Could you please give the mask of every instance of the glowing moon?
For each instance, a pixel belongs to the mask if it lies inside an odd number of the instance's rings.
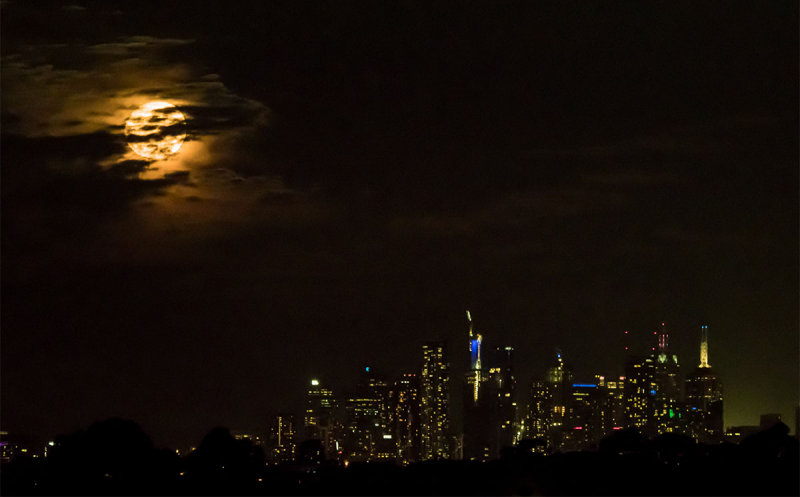
[[[163,160],[179,151],[186,136],[185,129],[185,117],[174,105],[163,101],[156,101],[144,104],[132,113],[126,122],[125,131],[129,146],[137,154],[147,159],[154,160]]]

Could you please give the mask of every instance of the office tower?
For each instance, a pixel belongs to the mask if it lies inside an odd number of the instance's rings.
[[[563,441],[562,450],[581,450],[597,442],[605,435],[604,430],[603,417],[606,400],[606,393],[604,388],[595,383],[571,383],[570,388],[570,397],[567,408],[563,430]]]
[[[295,416],[292,414],[281,413],[272,417],[270,424],[269,437],[269,456],[273,464],[281,464],[291,462],[295,460],[296,445],[295,436]]]
[[[449,365],[447,361],[446,346],[444,342],[430,342],[423,345],[423,364],[421,374],[421,456],[422,460],[439,459],[449,458],[448,443],[448,434],[449,426],[448,417]]]
[[[515,443],[516,435],[518,430],[516,388],[517,381],[514,375],[513,366],[513,347],[506,346],[495,348],[495,367],[490,370],[491,380],[495,383],[496,395],[495,419],[494,423],[497,429],[494,455],[498,457],[503,447],[511,446]]]
[[[654,379],[656,387],[654,402],[655,427],[658,434],[681,431],[681,426],[683,422],[680,402],[681,396],[681,387],[679,379],[680,372],[677,355],[670,350],[669,335],[664,322],[657,333],[657,344],[654,365]]]
[[[469,364],[465,376],[465,384],[463,404],[464,408],[464,418],[463,451],[465,459],[474,460],[488,460],[496,446],[495,410],[496,406],[496,382],[490,382],[490,369],[485,367],[485,361],[483,355],[483,336],[474,331],[470,312],[466,310],[469,325],[468,336]]]
[[[404,373],[393,385],[391,391],[390,431],[394,439],[397,451],[397,460],[403,464],[407,464],[418,460],[420,456],[420,386],[419,375],[412,373]]]
[[[603,407],[603,432],[607,434],[616,429],[620,429],[626,425],[624,396],[625,376],[620,376],[615,379],[606,379],[604,376],[596,375],[596,380],[599,386],[605,390],[605,403]]]
[[[362,370],[355,392],[348,395],[345,402],[345,432],[343,437],[344,455],[345,460],[352,461],[369,461],[378,459],[378,449],[388,445],[393,439],[388,430],[388,385],[384,378],[376,374],[371,366],[365,366]],[[383,437],[389,435],[388,439]]]
[[[633,356],[626,361],[625,371],[624,396],[626,426],[635,427],[642,433],[648,436],[655,436],[656,432],[655,417],[655,400],[656,390],[654,361],[652,356],[641,357]]]
[[[373,447],[370,460],[381,460],[396,459],[396,444],[390,428],[390,412],[391,406],[390,385],[385,376],[374,371],[374,367],[366,366],[362,373],[362,379],[368,396],[373,399],[378,411],[378,415],[373,425]]]
[[[338,405],[332,390],[321,385],[319,380],[311,379],[306,398],[306,407],[304,419],[305,435],[307,439],[316,439],[321,441],[324,452],[323,457],[330,459],[338,459],[339,450],[338,429],[336,410]]]
[[[552,399],[550,423],[548,429],[548,436],[549,446],[554,449],[560,449],[563,441],[563,434],[567,411],[567,406],[570,401],[571,386],[573,379],[573,374],[572,369],[565,364],[560,350],[556,348],[556,360],[554,365],[549,368],[546,373],[546,382],[551,391],[551,397]]]
[[[533,380],[531,387],[528,402],[528,410],[526,418],[526,437],[532,440],[534,448],[534,452],[540,453],[544,453],[549,446],[549,432],[554,416],[553,390],[547,382]]]
[[[708,326],[703,324],[700,329],[701,333],[700,348],[700,364],[686,380],[686,412],[689,422],[689,432],[696,439],[703,442],[716,442],[721,441],[723,434],[723,392],[721,378],[712,368],[709,361]]]

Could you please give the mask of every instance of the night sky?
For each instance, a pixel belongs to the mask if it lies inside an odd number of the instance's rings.
[[[725,425],[758,424],[759,414],[779,411],[792,426],[799,386],[798,2],[399,2],[301,1],[273,2],[34,2],[2,1],[2,149],[2,405],[2,427],[14,436],[45,440],[112,416],[134,419],[160,446],[194,446],[213,425],[264,432],[271,413],[300,410],[307,381],[314,376],[344,394],[366,363],[390,376],[421,367],[423,341],[448,339],[456,388],[468,360],[466,308],[489,346],[514,345],[521,389],[548,367],[557,346],[582,379],[624,373],[623,330],[630,330],[634,352],[648,352],[654,330],[665,321],[685,374],[699,363],[699,325],[709,324],[711,365],[720,371],[725,385]],[[165,161],[149,161],[131,152],[123,131],[130,112],[149,101],[170,101],[185,114],[188,138],[179,152]]]

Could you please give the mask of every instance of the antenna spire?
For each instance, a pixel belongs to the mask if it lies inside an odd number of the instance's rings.
[[[700,363],[699,367],[704,368],[710,368],[709,362],[708,339],[708,325],[701,325],[701,332],[700,355]]]

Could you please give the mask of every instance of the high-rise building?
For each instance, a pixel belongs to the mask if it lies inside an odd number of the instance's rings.
[[[700,348],[700,364],[686,380],[686,412],[689,422],[689,433],[698,440],[705,442],[718,442],[722,440],[724,434],[723,427],[723,395],[722,382],[717,372],[712,369],[709,362],[708,325],[702,325],[700,329],[701,333]]]
[[[388,452],[382,449],[393,442],[388,426],[389,408],[389,391],[387,381],[381,376],[376,374],[372,366],[365,366],[362,370],[357,387],[355,392],[347,396],[345,403],[345,421],[343,441],[344,459],[348,461],[370,461],[379,459],[378,453]],[[393,447],[389,452],[394,455]],[[382,458],[387,458],[384,453]]]
[[[403,464],[407,464],[418,460],[420,456],[420,385],[419,376],[414,373],[405,373],[393,385],[391,391],[390,432],[394,438],[397,451],[397,460]]]
[[[622,428],[626,425],[624,395],[625,376],[620,376],[615,379],[610,379],[600,375],[595,375],[595,380],[599,388],[604,389],[605,393],[602,417],[602,430],[605,434],[609,434],[613,430]]]
[[[483,398],[483,390],[488,379],[488,372],[482,360],[483,335],[474,331],[470,311],[466,311],[469,327],[469,349],[470,357],[469,368],[466,374],[466,381],[468,386],[467,399],[471,399],[472,405],[478,405]]]
[[[669,341],[669,336],[664,322],[657,334],[657,343],[653,370],[656,389],[654,401],[655,428],[658,434],[682,431],[683,419],[681,400],[680,370],[677,355],[671,352]]]
[[[516,386],[517,381],[513,369],[513,347],[509,346],[495,348],[495,367],[490,370],[491,379],[496,385],[496,392],[495,424],[497,432],[495,438],[494,456],[499,456],[503,447],[512,446],[515,442],[516,435],[518,430]]]
[[[488,460],[496,449],[496,441],[497,433],[495,416],[497,384],[489,380],[493,376],[498,372],[486,367],[486,362],[483,356],[483,336],[474,330],[470,312],[466,310],[469,326],[468,336],[469,366],[465,374],[465,384],[463,404],[464,408],[464,419],[463,450],[464,458],[471,460]]]
[[[294,461],[296,456],[296,450],[295,429],[296,431],[295,416],[292,414],[281,413],[272,417],[269,434],[269,455],[273,464],[277,464],[288,463]]]
[[[581,450],[598,441],[605,435],[603,413],[606,402],[606,390],[596,383],[572,383],[570,390],[570,400],[567,406],[567,413],[562,431],[563,435],[563,441],[562,450]]]
[[[653,356],[640,357],[632,356],[626,361],[625,372],[624,393],[625,415],[625,426],[636,427],[642,433],[648,436],[655,436],[656,432],[655,417],[655,398],[657,391],[655,380],[655,368]]]
[[[316,439],[321,441],[324,452],[324,457],[328,459],[337,459],[340,450],[338,437],[339,433],[336,411],[338,404],[332,390],[321,385],[320,381],[312,378],[306,396],[306,408],[304,418],[305,435],[307,439]]]
[[[551,411],[550,424],[548,428],[548,436],[549,446],[554,449],[560,449],[563,443],[565,424],[567,420],[567,407],[571,400],[571,387],[574,376],[572,369],[565,364],[560,350],[556,348],[556,361],[554,365],[549,368],[546,373],[546,382],[551,391]]]
[[[534,452],[543,453],[550,447],[549,442],[549,431],[556,413],[554,412],[553,391],[550,384],[544,381],[538,381],[534,380],[531,385],[527,408],[527,415],[525,421],[525,438],[531,439]]]
[[[447,360],[446,346],[444,342],[430,342],[423,345],[423,362],[421,374],[421,423],[420,427],[421,439],[421,456],[422,460],[439,459],[449,458],[448,437],[449,424],[448,413],[449,377],[449,364]]]

